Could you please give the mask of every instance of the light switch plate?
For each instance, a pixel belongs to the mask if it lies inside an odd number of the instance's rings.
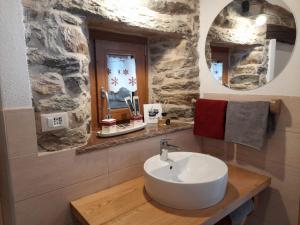
[[[69,126],[68,121],[68,114],[65,112],[61,113],[43,114],[42,113],[41,118],[42,132],[57,130],[70,127]]]

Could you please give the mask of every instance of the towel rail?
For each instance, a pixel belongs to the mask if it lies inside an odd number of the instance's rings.
[[[270,112],[275,114],[279,114],[281,110],[281,100],[279,99],[271,99],[270,102]],[[192,104],[195,104],[196,103],[196,99],[193,98],[191,101]]]
[[[275,114],[279,114],[281,110],[281,100],[279,99],[272,99],[270,102],[270,111]]]

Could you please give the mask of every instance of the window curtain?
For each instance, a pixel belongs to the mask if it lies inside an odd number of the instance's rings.
[[[136,71],[136,64],[135,59],[133,56],[111,55],[107,55],[107,63],[108,83],[109,91],[116,93],[123,87],[124,88],[131,92],[135,92],[137,90]]]

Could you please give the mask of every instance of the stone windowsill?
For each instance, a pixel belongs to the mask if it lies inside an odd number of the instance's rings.
[[[93,133],[88,145],[81,147],[76,150],[77,154],[80,154],[97,150],[99,150],[119,145],[141,140],[158,136],[188,129],[190,129],[193,127],[193,123],[174,122],[169,126],[160,127],[156,124],[151,125],[147,125],[145,129],[131,133],[114,137],[101,138],[97,138],[96,133]]]

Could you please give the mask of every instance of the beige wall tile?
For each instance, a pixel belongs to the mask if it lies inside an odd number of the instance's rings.
[[[75,183],[83,182],[98,176],[110,174],[109,184],[113,185],[142,175],[142,165],[147,158],[159,153],[159,145],[160,137],[148,139],[98,151],[77,155],[73,150],[54,153],[41,156],[34,155],[12,158],[11,160],[11,167],[13,182],[15,200],[18,202],[51,192]],[[198,149],[197,143],[190,142],[197,139],[190,138],[186,139],[190,135],[191,131],[187,132],[183,131],[177,133],[186,141],[180,146],[190,148]],[[172,135],[176,138],[176,133]],[[181,139],[177,137],[177,141]]]
[[[171,145],[172,144],[177,146],[185,151],[200,152],[201,148],[201,137],[195,136],[193,133],[193,129],[183,131],[169,134],[167,136],[163,136],[172,139],[169,141]]]
[[[211,155],[220,159],[224,160],[226,159],[225,150],[225,143],[224,141],[207,138],[204,138],[203,136],[202,142],[203,140],[202,149],[202,153]]]
[[[9,157],[13,157],[32,154],[37,154],[37,141],[35,123],[34,112],[32,108],[24,108],[21,109],[4,110],[4,117],[6,130],[7,146]]]
[[[181,149],[186,151],[190,151],[199,152],[200,147],[199,138],[194,136],[191,129],[182,131],[162,136],[156,137],[119,146],[109,149],[109,169],[110,173],[125,168],[138,164],[144,163],[148,158],[154,155],[159,154],[160,142],[161,138],[166,137],[170,139],[169,143],[177,146]]]
[[[41,194],[76,183],[84,181],[99,176],[108,174],[108,150],[100,150],[92,152],[78,155],[73,151],[66,151],[38,157],[36,156],[31,156],[11,159],[12,183],[13,181],[15,200],[18,201]]]
[[[2,212],[1,198],[0,200],[0,225],[3,225]]]
[[[286,222],[281,224],[286,224],[297,225],[298,219],[299,202],[300,196],[300,180],[299,176],[300,172],[299,170],[293,175],[286,175],[287,179],[281,180],[275,177],[272,177],[272,185],[271,183],[272,188],[275,192],[275,196],[271,195],[270,199],[264,207],[268,209],[266,214],[264,215],[266,219],[276,221],[276,216],[274,219],[274,214],[278,215],[279,218],[281,216],[286,219],[282,221]],[[290,173],[289,170],[286,170],[286,173]],[[282,215],[285,210],[286,215]]]
[[[242,225],[272,225],[270,224],[275,225],[281,225],[283,224],[279,224],[277,223],[275,224],[269,221],[265,220],[263,219],[265,218],[256,217],[258,216],[254,213],[253,213],[249,215],[246,220],[245,224]]]
[[[290,198],[280,191],[273,188],[271,188],[261,194],[259,200],[258,208],[254,213],[254,215],[267,221],[271,224],[277,225],[297,225],[298,220],[297,216],[298,212],[298,200],[295,198]]]
[[[108,187],[108,176],[102,176],[96,178],[73,185],[51,192],[41,195],[16,203],[16,215],[17,225],[67,225],[71,223],[70,201],[75,200],[86,195],[102,190]]]
[[[244,158],[240,158],[237,165],[241,166],[245,168],[256,172],[265,174],[271,177],[271,189],[265,192],[261,195],[259,203],[259,207],[255,215],[260,218],[263,218],[263,220],[271,221],[272,225],[278,222],[278,225],[282,224],[291,225],[297,225],[296,222],[298,218],[298,207],[300,195],[300,176],[299,178],[300,171],[299,169],[283,165],[275,162],[269,161],[262,162],[261,160],[257,159],[256,160],[252,159],[250,160],[248,156]]]
[[[233,160],[234,155],[233,148],[234,150],[234,145],[231,143],[227,143],[222,140],[220,140],[202,137],[202,150],[201,152],[205,154],[209,154],[223,160],[228,161]]]
[[[261,222],[259,218],[258,218],[252,214],[250,214],[247,218],[247,219],[244,225],[249,225],[262,224],[259,222]]]
[[[138,177],[143,175],[143,164],[140,164],[133,166],[122,169],[109,174],[109,186],[113,186],[124,182]]]
[[[265,169],[272,178],[271,186],[275,189],[283,193],[288,197],[298,199],[300,199],[300,169],[298,168],[282,165],[268,161],[266,164],[266,169]]]
[[[0,219],[3,220],[3,221],[5,225],[12,225],[13,223],[14,214],[13,209],[12,187],[10,184],[10,175],[9,168],[8,163],[9,165],[8,157],[6,141],[6,134],[4,120],[4,116],[2,111],[0,111],[0,193],[1,209],[0,207],[1,213],[1,217]]]
[[[144,163],[147,159],[155,155],[159,154],[160,150],[160,141],[161,137],[158,137],[153,140],[155,142],[150,145],[152,146],[148,145],[150,146],[145,145],[147,144],[143,145],[144,147],[140,153],[140,162]]]
[[[237,153],[236,158],[238,163],[252,166],[259,169],[264,170],[266,166],[266,151],[265,147],[264,149],[260,151],[244,146],[238,144],[237,147]]]
[[[148,139],[116,147],[109,150],[109,167],[110,165],[109,173],[110,185],[114,185],[142,175],[143,173],[143,163],[149,158],[159,153],[159,148],[161,137],[157,137]],[[192,134],[192,130],[182,131],[167,135],[167,138],[171,138],[170,143],[176,145],[184,150],[191,151],[199,151],[199,139],[194,137]]]
[[[270,140],[269,139],[267,144],[265,153],[266,155],[266,159],[269,160],[280,163],[288,165],[294,167],[300,168],[300,133],[286,132],[280,130],[276,132],[275,133]]]
[[[288,128],[296,130],[299,130],[300,128],[300,116],[299,118],[300,110],[300,97],[280,97],[281,100],[282,98],[282,104],[281,111],[278,122],[278,128],[280,129],[284,129]]]
[[[279,179],[284,180],[290,175],[296,175],[297,173],[300,174],[300,169],[298,165],[294,166],[290,166],[289,164],[285,163],[285,158],[283,157],[282,161],[277,160],[269,159],[269,155],[267,155],[265,151],[259,151],[255,150],[245,147],[239,145],[238,147],[237,156],[237,161],[240,165],[247,166],[251,166],[254,168],[258,169]],[[296,180],[292,180],[292,182],[295,182],[299,179],[294,179]]]
[[[159,153],[159,142],[161,137],[153,138],[85,154],[76,155],[74,151],[61,152],[40,157],[36,155],[26,155],[27,151],[17,151],[11,156],[18,156],[11,159],[11,168],[15,197],[17,201],[16,205],[18,225],[28,224],[33,225],[39,224],[48,225],[64,225],[70,223],[70,214],[68,204],[69,200],[94,191],[94,184],[90,182],[100,176],[106,177],[100,186],[103,188],[123,182],[142,175],[144,161],[148,158]],[[293,223],[298,219],[297,215],[299,206],[299,192],[300,188],[299,173],[299,152],[298,148],[300,139],[297,131],[299,123],[297,115],[300,109],[298,99],[283,97],[284,105],[278,123],[278,129],[268,143],[263,151],[254,151],[238,145],[237,158],[237,163],[246,168],[272,176],[272,190],[263,194],[261,207],[267,208],[263,213],[254,215],[255,220],[264,225],[271,221],[273,225],[284,225],[277,222],[282,222],[286,225],[297,225]],[[200,151],[202,147],[204,152],[225,159],[232,159],[233,151],[233,145],[216,140],[202,138],[193,136],[192,129],[167,135],[173,140],[169,142],[189,151]],[[267,100],[275,97],[269,96],[243,96],[218,96],[214,98],[228,98],[236,100]],[[36,213],[30,210],[37,208]],[[73,189],[75,182],[77,188]],[[281,214],[281,219],[276,216]],[[227,155],[223,152],[227,149]],[[285,132],[288,128],[290,132]],[[277,215],[272,217],[273,213]]]
[[[135,142],[135,145],[131,145],[133,144],[119,146],[115,148],[109,149],[109,173],[120,170],[120,169],[132,166],[133,165],[140,163],[140,159],[139,154],[142,149],[141,143],[140,142],[137,146]]]
[[[271,189],[262,194],[262,199],[259,204],[260,208],[255,212],[252,221],[248,221],[246,225],[297,225],[300,193],[300,172],[299,168],[300,164],[300,138],[299,133],[300,119],[299,115],[300,111],[300,97],[272,96],[259,96],[206,94],[205,98],[235,100],[239,101],[254,100],[282,99],[282,106],[280,115],[278,117],[276,132],[268,140],[266,145],[263,150],[259,151],[239,145],[237,145],[237,164],[248,169],[271,176],[272,180]],[[210,143],[208,150],[213,151]]]
[[[145,159],[144,155],[150,155],[154,152],[158,152],[159,150],[159,145],[160,137],[156,137],[154,138],[148,139],[140,141],[134,142],[128,144],[122,145],[112,148],[109,149],[109,172],[111,173],[118,170],[129,167],[134,165],[143,163],[146,159]]]

